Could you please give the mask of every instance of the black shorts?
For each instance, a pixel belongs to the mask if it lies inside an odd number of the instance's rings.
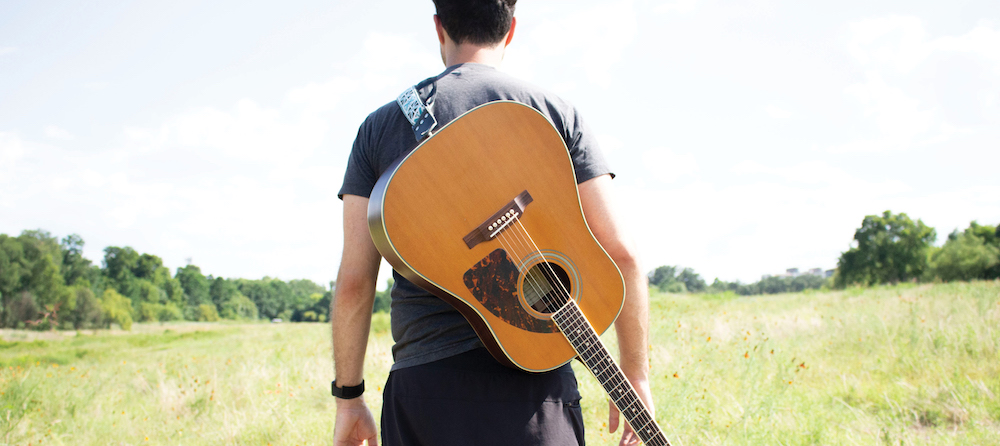
[[[499,445],[506,446],[537,445],[584,445],[584,429],[576,378],[569,363],[551,372],[535,374],[509,368],[499,364],[483,347],[469,352],[427,364],[400,369],[390,373],[385,387],[381,425],[383,446],[398,446]]]

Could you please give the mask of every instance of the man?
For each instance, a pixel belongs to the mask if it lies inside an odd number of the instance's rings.
[[[393,365],[384,392],[381,436],[385,445],[505,444],[583,444],[583,429],[576,381],[569,364],[550,372],[534,374],[504,367],[489,355],[466,320],[449,305],[395,273],[392,301]],[[626,297],[615,327],[619,339],[621,368],[651,411],[653,407],[648,380],[648,317],[647,284],[633,246],[611,208],[611,173],[589,131],[573,108],[558,98],[496,71],[515,31],[514,0],[435,0],[437,11],[434,22],[446,71],[415,86],[423,100],[433,104],[433,112],[441,127],[471,108],[495,100],[515,100],[535,107],[552,121],[568,146],[575,167],[583,210],[591,231],[620,268],[626,282]],[[363,366],[380,257],[366,228],[368,199],[376,180],[396,160],[418,144],[411,126],[395,101],[373,112],[361,126],[353,147],[340,196],[344,202],[344,250],[331,311],[336,380],[337,403],[335,445],[378,444],[377,431],[373,415],[359,395],[363,388]],[[609,402],[609,428],[613,433],[619,425],[618,410]],[[626,423],[620,444],[638,444],[639,440]]]

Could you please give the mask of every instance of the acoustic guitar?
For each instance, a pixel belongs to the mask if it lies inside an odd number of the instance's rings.
[[[582,211],[572,162],[563,140],[549,121],[535,109],[520,103],[501,101],[484,104],[455,119],[389,168],[378,181],[369,200],[368,225],[377,249],[399,274],[451,304],[466,317],[493,356],[502,363],[534,373],[555,369],[576,357],[591,371],[643,442],[650,446],[670,445],[662,431],[598,336],[614,322],[624,303],[625,289],[621,272],[591,233]]]

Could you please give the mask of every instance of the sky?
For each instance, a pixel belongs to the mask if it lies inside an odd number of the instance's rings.
[[[674,0],[670,1],[522,0],[516,9],[517,28],[500,69],[557,94],[578,107],[613,167],[617,206],[649,270],[663,264],[690,267],[707,279],[750,282],[794,267],[833,269],[866,215],[903,212],[937,229],[939,245],[953,229],[1000,222],[1000,1],[848,1],[839,2]],[[444,70],[433,26],[432,1],[52,1],[0,1],[0,234],[41,228],[60,238],[75,232],[85,239],[85,256],[99,265],[106,246],[125,246],[160,256],[171,270],[191,262],[215,277],[307,279],[323,284],[335,279],[343,243],[339,190],[351,144],[364,117],[411,85]]]

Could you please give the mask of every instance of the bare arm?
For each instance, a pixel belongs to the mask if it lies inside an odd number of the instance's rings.
[[[585,216],[592,232],[620,269],[625,281],[626,295],[622,310],[614,324],[619,343],[621,368],[650,411],[654,411],[649,381],[648,334],[649,305],[648,300],[648,284],[632,240],[624,231],[619,216],[614,213],[611,194],[611,179],[608,174],[587,181],[579,185],[580,196]],[[611,403],[610,408],[609,428],[611,432],[615,431],[619,423],[618,409]],[[627,424],[620,444],[638,444],[639,440]]]
[[[380,258],[368,232],[367,223],[368,199],[360,196],[344,195],[344,249],[330,311],[336,379],[338,387],[359,385],[364,378],[363,370]],[[363,398],[344,400],[338,398],[335,431],[335,445],[360,445],[365,440],[374,445],[378,443],[374,419]]]

